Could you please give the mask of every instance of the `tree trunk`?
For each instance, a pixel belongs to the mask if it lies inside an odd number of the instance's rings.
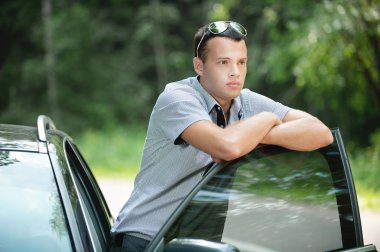
[[[162,16],[161,11],[160,0],[150,0],[151,11],[153,18],[154,34],[152,34],[152,41],[154,50],[156,67],[157,81],[156,89],[157,95],[161,92],[168,79],[168,71],[166,61],[167,56],[164,43],[164,36],[162,26]]]
[[[47,89],[48,103],[50,110],[51,116],[55,121],[59,121],[60,119],[59,111],[58,106],[58,95],[57,88],[58,90],[58,85],[55,72],[55,53],[53,41],[53,29],[51,20],[52,12],[52,0],[42,0],[42,16],[44,32],[44,39],[45,59],[46,75]]]

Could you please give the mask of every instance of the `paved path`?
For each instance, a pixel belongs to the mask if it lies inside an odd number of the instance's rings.
[[[128,199],[133,188],[133,182],[126,180],[121,180],[100,179],[98,182],[105,197],[111,212],[115,219],[116,218],[120,210],[127,199]],[[362,227],[363,231],[364,241],[365,244],[375,244],[378,250],[380,251],[380,212],[362,211],[361,214]]]

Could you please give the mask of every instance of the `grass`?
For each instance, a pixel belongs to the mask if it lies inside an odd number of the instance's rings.
[[[350,163],[354,179],[356,190],[358,195],[359,203],[360,208],[369,209],[380,210],[380,185],[379,181],[380,177],[380,131],[379,131],[371,136],[371,146],[365,149],[358,151],[350,151],[349,155]]]
[[[105,131],[98,131],[88,130],[80,136],[76,138],[76,142],[83,155],[97,178],[104,178],[133,180],[137,173],[140,165],[142,151],[146,133],[146,128],[137,126],[129,126],[125,128],[120,127]],[[372,136],[372,146],[365,149],[359,149],[351,148],[348,154],[354,179],[359,202],[360,209],[380,210],[380,131]]]
[[[96,177],[124,179],[132,180],[137,173],[141,162],[141,156],[146,133],[146,129],[144,127],[132,126],[124,128],[120,127],[105,131],[97,131],[89,130],[75,140],[81,152]]]

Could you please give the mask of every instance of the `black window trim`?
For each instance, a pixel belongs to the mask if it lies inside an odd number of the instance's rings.
[[[70,169],[74,178],[74,182],[76,189],[84,192],[93,211],[92,211],[94,215],[90,214],[95,218],[96,223],[92,223],[97,226],[96,230],[101,232],[102,245],[104,244],[103,250],[107,250],[110,246],[110,232],[112,221],[112,216],[109,209],[107,205],[104,197],[97,183],[95,178],[90,170],[88,166],[75,144],[70,141],[66,141],[65,148],[66,156],[70,155],[74,155],[76,160],[73,162],[79,162],[80,167],[84,167],[86,168],[79,171]],[[81,202],[81,204],[86,204],[85,202]],[[103,211],[104,215],[99,212]],[[67,151],[72,152],[67,154]],[[80,185],[77,184],[79,181]],[[66,147],[67,144],[69,148]],[[87,222],[90,220],[86,220]],[[82,210],[83,212],[83,205]]]
[[[348,186],[350,200],[353,220],[355,232],[355,238],[357,246],[364,246],[364,244],[361,223],[360,214],[356,191],[350,166],[349,162],[342,137],[339,129],[335,128],[332,132],[333,132],[336,143],[339,151],[340,151],[341,155],[340,154],[342,164],[344,169],[346,181]]]
[[[85,175],[90,183],[92,188],[96,183],[96,188],[95,193],[101,203],[101,207],[106,211],[106,217],[102,218],[96,215],[96,221],[95,225],[101,224],[104,228],[101,229],[103,238],[106,250],[109,248],[110,238],[110,233],[109,231],[113,221],[112,216],[102,193],[96,190],[100,190],[96,181],[76,146],[70,137],[66,135],[52,134],[48,136],[47,151],[53,171],[56,182],[66,218],[66,222],[70,230],[70,235],[73,251],[85,251],[85,244],[80,235],[81,231],[75,218],[74,207],[72,204],[72,200],[77,202],[79,209],[78,209],[83,216],[86,228],[86,232],[89,236],[92,250],[96,250],[97,246],[96,238],[91,233],[89,220],[86,219],[84,205],[85,203],[83,197],[80,196],[78,185],[78,181],[75,177],[74,172],[69,164],[68,155],[66,145],[69,145],[71,150],[82,166],[86,168]],[[68,190],[69,185],[74,189],[74,195],[69,195]],[[64,162],[61,162],[57,157],[62,154],[64,157]],[[101,210],[94,208],[96,213]],[[64,173],[66,173],[67,178],[64,178]],[[91,193],[87,195],[94,195]]]
[[[53,168],[54,176],[57,183],[59,194],[61,198],[62,204],[64,209],[64,213],[66,216],[66,220],[70,230],[70,234],[72,242],[73,251],[84,251],[83,243],[81,237],[78,225],[75,219],[75,215],[73,207],[71,203],[70,195],[68,193],[68,188],[66,184],[62,169],[67,170],[70,176],[70,181],[74,186],[72,174],[68,165],[68,162],[66,152],[64,148],[64,144],[57,146],[51,142],[52,138],[49,136],[49,141],[47,145],[48,147],[48,153],[51,164]],[[58,155],[52,155],[51,152],[57,152],[56,147],[63,148],[63,152],[65,157],[65,162],[61,164],[56,164],[59,160],[55,158],[51,158]],[[79,200],[77,188],[75,187],[76,199]],[[66,140],[64,137],[63,144]]]
[[[90,229],[90,224],[86,214],[85,215],[84,203],[82,198],[80,195],[80,190],[75,182],[75,176],[74,176],[72,167],[69,165],[70,163],[68,158],[69,156],[67,152],[66,145],[66,144],[71,141],[67,137],[62,141],[62,146],[64,153],[66,164],[67,165],[70,177],[70,181],[68,182],[72,183],[73,188],[74,186],[76,200],[79,208],[79,213],[83,219],[85,223],[84,224],[86,229],[86,233],[89,237],[90,241],[91,248],[90,246],[91,251],[95,251],[96,245],[93,235]],[[78,230],[79,236],[81,240],[82,244],[81,250],[87,250],[86,240],[83,240],[87,237],[83,237],[81,233],[81,229],[80,224],[75,220]],[[74,211],[74,206],[70,205],[72,206],[73,211]],[[74,217],[75,216],[74,212],[73,213]],[[71,204],[71,200],[70,203]]]

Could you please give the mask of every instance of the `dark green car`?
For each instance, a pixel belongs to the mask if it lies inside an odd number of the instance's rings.
[[[358,205],[353,181],[343,142],[339,130],[335,129],[333,133],[336,141],[331,145],[313,152],[296,152],[276,146],[263,145],[258,147],[249,154],[231,162],[224,162],[205,168],[203,179],[184,200],[148,246],[147,251],[368,251],[377,251],[374,245],[364,246]],[[83,158],[71,138],[62,132],[55,129],[53,122],[46,116],[40,116],[36,127],[0,125],[0,251],[110,251],[110,237],[109,232],[113,219],[97,183]]]

